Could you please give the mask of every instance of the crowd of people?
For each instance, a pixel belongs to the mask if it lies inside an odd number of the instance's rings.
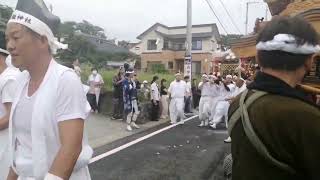
[[[297,88],[311,68],[314,55],[320,53],[319,37],[314,28],[306,21],[298,17],[282,17],[273,19],[258,36],[257,45],[257,58],[262,70],[254,77],[254,81],[242,79],[241,77],[229,75],[222,77],[204,73],[199,84],[188,76],[184,76],[179,72],[175,74],[175,79],[167,86],[167,80],[154,76],[150,84],[145,80],[140,84],[135,70],[126,63],[113,78],[113,119],[123,119],[127,124],[126,129],[130,131],[140,128],[136,123],[141,113],[139,105],[140,95],[151,102],[151,121],[169,118],[171,124],[184,124],[186,116],[199,106],[200,127],[209,127],[215,129],[224,121],[230,135],[224,142],[231,142],[232,136],[233,179],[319,179],[318,166],[320,146],[317,142],[320,137],[320,109],[306,94]],[[28,0],[19,0],[6,29],[6,43],[0,45],[0,179],[15,180],[87,180],[91,179],[88,166],[94,150],[89,146],[84,127],[85,121],[90,113],[98,113],[101,89],[104,84],[103,78],[94,67],[85,86],[81,81],[81,71],[78,60],[72,66],[73,70],[56,62],[53,55],[60,49],[65,49],[67,46],[57,41],[53,34],[60,20],[49,11],[43,1]]]

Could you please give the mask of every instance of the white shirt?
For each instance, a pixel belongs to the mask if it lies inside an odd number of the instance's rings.
[[[42,108],[40,107],[34,107],[34,105],[37,95],[41,89],[41,87],[30,97],[27,96],[28,83],[24,88],[22,96],[19,100],[13,116],[13,126],[15,134],[14,135],[16,148],[15,149],[15,159],[16,167],[18,174],[24,176],[31,177],[33,176],[32,147],[31,127],[32,119],[32,113],[35,108]],[[58,89],[56,103],[56,123],[68,120],[77,119],[79,118],[84,119],[86,115],[84,114],[83,109],[83,104],[86,104],[87,99],[83,95],[83,89],[76,74],[70,71],[66,71],[61,77]]]
[[[227,86],[229,87],[230,91],[227,91],[223,83],[222,85],[221,83],[220,88],[220,96],[222,99],[231,98],[233,95],[234,90],[233,92],[232,89],[233,88],[231,85],[231,89],[228,84]]]
[[[171,95],[172,98],[184,98],[185,96],[185,94],[187,90],[187,86],[185,81],[182,81],[182,80],[178,82],[176,80],[171,83],[169,88],[168,91]]]
[[[216,97],[220,95],[220,85],[213,83],[214,84],[210,84],[210,96],[212,97]]]
[[[0,100],[1,100],[0,107],[0,118],[2,118],[6,113],[6,112],[5,108],[3,104],[6,103],[12,103],[15,96],[15,91],[17,87],[17,82],[14,80],[9,80],[3,87],[3,89],[1,89]],[[16,69],[7,67],[9,68],[7,68],[5,69],[0,76],[4,76],[0,78],[2,79],[2,78],[6,79],[5,75],[6,76],[9,75],[13,75],[13,74],[17,75],[19,73]]]
[[[32,150],[31,123],[33,108],[34,103],[36,98],[37,92],[35,92],[32,96],[28,97],[27,92],[28,87],[25,86],[20,100],[16,108],[15,114],[13,121],[13,127],[15,130],[15,158],[14,163],[15,161],[17,173],[21,176],[26,177],[33,177],[32,156]]]
[[[160,100],[160,94],[158,86],[155,82],[151,84],[151,100],[155,100],[158,101]]]
[[[74,70],[78,76],[80,79],[81,77],[81,68],[78,66],[74,66]]]
[[[199,88],[201,91],[201,96],[211,96],[212,87],[211,86],[210,82],[207,82],[203,83],[205,82],[200,82],[199,84]]]
[[[2,84],[0,88],[0,102],[1,100],[0,107],[0,118],[1,118],[7,114],[5,113],[7,113],[5,108],[4,103],[12,103],[14,99],[16,90],[17,88],[17,84],[15,76],[17,76],[19,72],[14,68],[8,67],[2,72],[0,76],[1,84]],[[8,129],[4,129],[6,130],[0,130],[0,179],[6,179],[7,174],[9,170],[10,161],[9,160],[8,156],[9,138]]]
[[[192,92],[191,82],[186,82],[186,96],[190,96],[192,95],[191,92],[192,94],[191,90]]]
[[[233,95],[235,97],[242,93],[243,92],[247,89],[245,82],[240,88],[238,87],[237,86],[234,92]]]
[[[103,84],[104,82],[102,76],[100,74],[96,74],[96,75],[91,74],[88,79],[88,83],[90,87],[89,93],[92,94],[97,94],[95,93],[100,92],[101,87],[100,89],[100,87],[95,85],[95,83]]]

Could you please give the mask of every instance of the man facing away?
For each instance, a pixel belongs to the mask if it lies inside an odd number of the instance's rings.
[[[308,179],[313,180],[320,179],[319,169],[320,151],[320,111],[318,107],[308,100],[305,94],[296,88],[299,83],[301,83],[306,73],[311,69],[314,54],[319,53],[320,49],[318,35],[313,26],[303,19],[298,17],[278,17],[269,22],[258,36],[257,41],[257,60],[262,69],[257,75],[254,81],[248,87],[249,90],[244,92],[231,104],[229,112],[229,132],[231,133],[232,143],[233,171],[232,174],[232,180],[267,180],[274,179],[289,180]]]
[[[184,100],[186,92],[187,87],[186,86],[186,82],[184,81],[182,81],[182,74],[178,73],[175,76],[176,78],[170,85],[168,90],[170,99],[171,99],[169,107],[171,124],[176,124],[178,119],[180,119],[180,123],[183,124],[185,116],[184,115],[184,106],[185,108]]]

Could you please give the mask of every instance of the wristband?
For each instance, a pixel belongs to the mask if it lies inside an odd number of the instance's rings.
[[[47,174],[46,175],[44,179],[45,180],[64,180],[62,178],[49,173]]]

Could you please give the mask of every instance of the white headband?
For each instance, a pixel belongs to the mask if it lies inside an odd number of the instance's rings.
[[[320,52],[320,46],[318,45],[314,45],[307,43],[306,43],[302,45],[297,45],[297,40],[293,35],[287,34],[279,34],[275,36],[274,36],[273,40],[272,40],[265,42],[260,42],[256,45],[256,49],[258,50],[271,51],[277,50],[295,54],[304,54],[309,55],[307,54],[312,54]]]
[[[46,36],[48,40],[50,48],[53,54],[56,54],[57,50],[60,49],[67,49],[68,47],[68,45],[60,43],[54,36],[50,28],[43,22],[37,18],[31,15],[21,11],[17,10],[15,10],[12,15],[10,21],[9,19],[8,24],[11,23],[17,23],[25,26],[29,28],[38,34],[42,36]]]
[[[0,48],[0,53],[3,53],[9,55],[9,52],[7,50]]]

